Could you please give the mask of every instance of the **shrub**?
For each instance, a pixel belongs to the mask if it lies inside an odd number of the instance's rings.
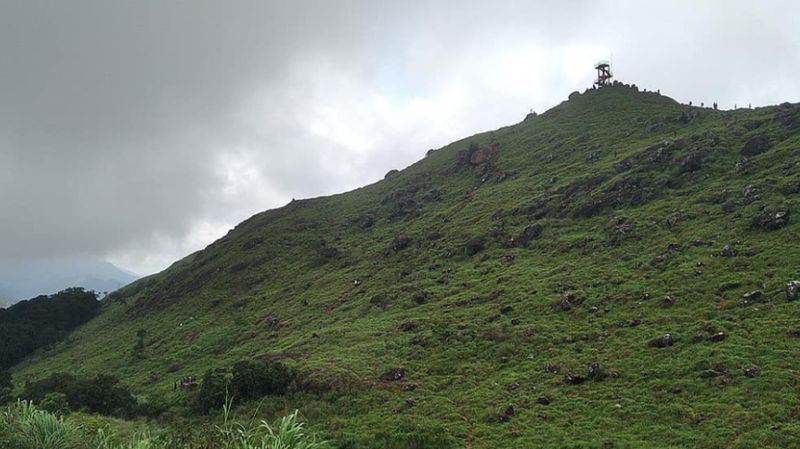
[[[294,376],[291,371],[285,364],[275,361],[263,361],[245,360],[236,363],[233,367],[233,376],[231,384],[231,389],[234,396],[243,399],[256,399],[268,395],[280,395],[285,393]]]
[[[0,404],[4,404],[8,402],[11,398],[11,391],[13,387],[10,373],[0,370]]]
[[[67,373],[56,373],[44,379],[36,382],[26,384],[22,396],[26,399],[38,402],[44,401],[50,393],[59,393],[63,394],[71,410],[85,410],[96,413],[119,416],[130,416],[136,405],[136,400],[128,388],[121,385],[116,377],[108,375],[98,375],[93,378],[77,378]]]
[[[269,395],[280,395],[285,394],[295,375],[285,364],[275,361],[269,361],[243,360],[235,364],[230,370],[222,368],[208,370],[203,376],[201,385],[193,399],[194,408],[204,414],[215,408],[223,406],[228,398],[239,400],[257,399]]]
[[[70,410],[69,403],[64,393],[58,392],[50,392],[45,395],[39,405],[42,410],[58,415],[63,415],[68,414]]]
[[[193,406],[199,412],[205,414],[213,409],[224,405],[228,395],[229,385],[231,378],[230,374],[224,369],[210,369],[203,375],[201,385],[197,392],[193,398]]]

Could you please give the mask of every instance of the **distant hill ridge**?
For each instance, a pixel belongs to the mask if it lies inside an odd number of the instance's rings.
[[[110,295],[100,315],[73,333],[68,341],[15,367],[15,379],[41,378],[52,372],[74,370],[84,375],[111,372],[145,396],[178,400],[173,377],[230,365],[243,358],[282,359],[306,379],[280,406],[308,410],[327,436],[356,447],[450,447],[791,447],[798,441],[796,380],[800,343],[799,301],[791,283],[799,278],[800,104],[724,111],[685,105],[656,93],[617,85],[570,95],[568,101],[514,125],[475,135],[430,152],[420,161],[374,184],[339,195],[303,200],[253,216],[214,243],[160,273],[135,282]],[[134,360],[130,349],[143,337],[144,351]]]
[[[73,287],[83,287],[89,290],[94,290],[100,293],[113,291],[135,280],[139,276],[119,268],[108,262],[84,256],[42,258],[31,260],[20,260],[5,258],[0,258],[0,305],[3,298],[9,303],[45,294],[53,294],[66,288]]]

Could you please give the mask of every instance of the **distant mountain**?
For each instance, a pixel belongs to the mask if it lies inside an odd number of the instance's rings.
[[[122,269],[108,262],[85,256],[73,256],[19,261],[0,257],[0,307],[5,307],[17,301],[41,295],[52,294],[70,287],[82,287],[88,290],[94,290],[100,293],[113,291],[137,279],[137,275]]]

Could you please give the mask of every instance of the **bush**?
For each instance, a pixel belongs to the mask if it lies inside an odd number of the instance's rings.
[[[39,407],[43,410],[56,415],[63,415],[68,414],[70,410],[69,403],[64,393],[58,392],[50,392],[52,393],[47,393],[39,404]]]
[[[230,389],[235,397],[245,399],[257,399],[267,395],[280,395],[285,393],[294,376],[289,368],[281,362],[244,360],[237,363],[233,366],[233,376]]]
[[[199,412],[205,414],[215,408],[223,406],[228,396],[229,385],[232,376],[224,369],[210,369],[203,375],[201,385],[193,399],[193,406]]]
[[[281,395],[286,393],[295,376],[293,372],[284,363],[272,361],[243,360],[235,364],[230,371],[222,368],[208,370],[203,376],[201,385],[193,399],[195,409],[204,414],[215,408],[223,406],[228,398],[239,400],[258,399],[268,395]]]
[[[121,385],[116,377],[108,375],[98,375],[93,378],[77,378],[67,373],[56,373],[46,378],[36,382],[26,384],[22,396],[26,399],[38,402],[45,401],[48,395],[55,393],[63,394],[71,410],[85,410],[96,413],[125,417],[131,415],[136,406],[136,400],[129,389]]]
[[[8,402],[11,398],[11,392],[13,387],[10,373],[0,370],[0,404],[4,404]]]

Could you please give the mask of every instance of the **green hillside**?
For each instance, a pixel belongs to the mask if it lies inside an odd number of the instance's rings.
[[[54,372],[116,375],[145,400],[180,404],[185,391],[173,391],[175,379],[250,358],[279,359],[302,374],[304,389],[262,404],[263,413],[283,415],[298,407],[313,427],[343,447],[592,448],[708,448],[791,447],[800,444],[800,302],[787,301],[786,283],[800,278],[799,269],[800,105],[793,104],[725,112],[682,105],[665,96],[618,85],[577,94],[553,109],[515,125],[467,138],[431,152],[417,163],[370,186],[335,196],[297,201],[250,218],[204,250],[112,294],[98,316],[54,348],[31,357],[14,369],[14,380],[43,378]],[[145,349],[134,357],[137,334],[144,335]]]

